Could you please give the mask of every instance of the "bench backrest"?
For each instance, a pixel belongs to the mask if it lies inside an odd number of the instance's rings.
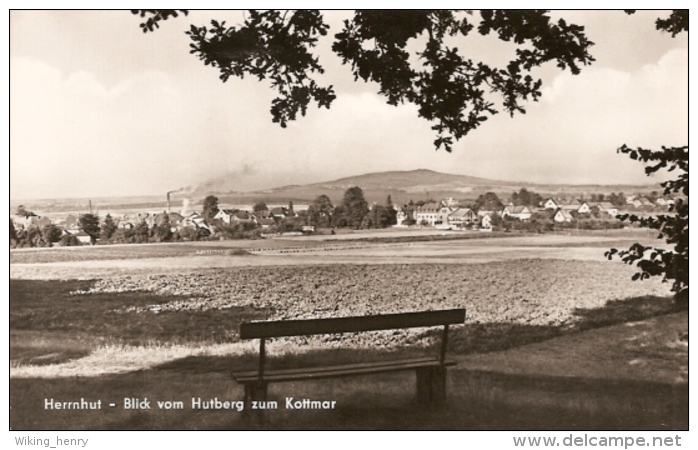
[[[322,334],[330,334],[420,327],[424,327],[465,323],[465,309],[446,310],[430,311],[407,313],[320,319],[258,322],[243,323],[240,327],[240,339],[266,338]]]

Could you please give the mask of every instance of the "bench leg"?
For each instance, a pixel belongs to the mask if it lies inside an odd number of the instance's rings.
[[[264,382],[256,382],[252,383],[246,383],[244,386],[244,404],[243,415],[246,417],[256,416],[261,423],[263,416],[263,410],[253,409],[253,402],[262,401],[266,401],[267,397],[267,389],[268,383]]]
[[[446,394],[446,367],[426,367],[416,369],[417,395],[418,401],[423,403],[442,404],[445,402]]]

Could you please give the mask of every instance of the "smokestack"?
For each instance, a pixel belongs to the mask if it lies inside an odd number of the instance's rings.
[[[169,214],[171,211],[171,199],[170,195],[173,193],[185,192],[190,190],[190,187],[183,187],[176,190],[170,191],[167,192],[167,213]]]

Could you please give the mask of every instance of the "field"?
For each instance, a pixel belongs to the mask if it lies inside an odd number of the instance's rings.
[[[631,428],[682,429],[688,422],[680,399],[687,388],[687,349],[679,338],[687,329],[687,313],[675,310],[666,285],[656,280],[631,282],[634,269],[603,257],[603,250],[648,236],[622,230],[606,234],[507,236],[372,233],[345,237],[278,239],[259,241],[92,247],[11,252],[10,323],[12,429],[231,429],[255,427],[294,429],[462,429]],[[447,308],[466,307],[466,325],[452,329],[449,350],[461,363],[450,376],[450,403],[424,420],[415,415],[409,374],[274,386],[274,395],[319,395],[335,399],[344,407],[330,414],[279,412],[264,424],[250,425],[229,412],[176,411],[73,411],[58,415],[40,408],[47,396],[66,400],[93,397],[113,401],[127,397],[240,399],[243,391],[226,376],[230,369],[254,366],[255,343],[240,342],[236,329],[246,320],[333,317]],[[271,366],[281,367],[332,361],[363,361],[395,354],[422,354],[434,351],[435,330],[413,330],[274,340],[269,346]],[[570,383],[580,372],[557,374],[545,364],[560,356],[532,357],[508,352],[526,352],[533,345],[547,345],[548,352],[580,353],[580,344],[568,339],[590,333],[631,334],[618,339],[645,343],[620,350],[609,342],[583,355],[598,360],[599,374],[584,373],[582,383]],[[618,418],[621,391],[641,402],[659,400],[656,406]],[[515,418],[525,404],[502,400],[501,390],[515,389],[536,410],[524,418]],[[550,393],[562,389],[581,401],[562,401]],[[482,414],[460,403],[466,400],[489,412]],[[612,353],[623,369],[604,363]],[[622,390],[612,373],[624,373]],[[495,404],[506,416],[485,409]],[[501,361],[520,361],[515,368]],[[630,330],[625,324],[645,324]]]

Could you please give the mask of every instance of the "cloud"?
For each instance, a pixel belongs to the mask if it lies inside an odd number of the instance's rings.
[[[550,105],[566,101],[573,101],[579,104],[585,101],[590,104],[601,99],[608,101],[619,99],[628,102],[642,101],[650,104],[657,101],[659,97],[665,97],[669,95],[673,100],[687,94],[688,84],[688,54],[686,49],[672,49],[661,57],[655,64],[646,65],[632,73],[612,69],[591,67],[585,70],[579,75],[573,75],[568,72],[558,75],[551,84],[543,89],[542,104]],[[687,104],[687,96],[683,96],[683,100]]]
[[[66,74],[44,62],[23,58],[14,58],[11,62],[11,185],[14,194],[20,196],[43,196],[60,192],[66,195],[104,195],[108,193],[136,193],[144,189],[142,168],[154,166],[163,155],[154,151],[168,142],[167,131],[169,125],[179,129],[184,123],[172,112],[181,109],[176,91],[165,74],[153,72],[138,73],[124,79],[112,87],[107,87],[89,72],[82,71]]]
[[[683,145],[687,142],[688,124],[688,99],[687,54],[685,50],[670,50],[654,64],[646,65],[632,72],[590,67],[577,76],[566,73],[560,74],[545,88],[540,102],[527,105],[527,114],[510,119],[501,115],[482,127],[496,128],[500,133],[487,132],[474,134],[464,141],[469,147],[482,149],[470,155],[471,167],[481,176],[528,180],[541,182],[606,183],[648,183],[641,165],[615,152],[623,144],[659,149],[660,145]],[[455,151],[465,148],[459,145]]]

